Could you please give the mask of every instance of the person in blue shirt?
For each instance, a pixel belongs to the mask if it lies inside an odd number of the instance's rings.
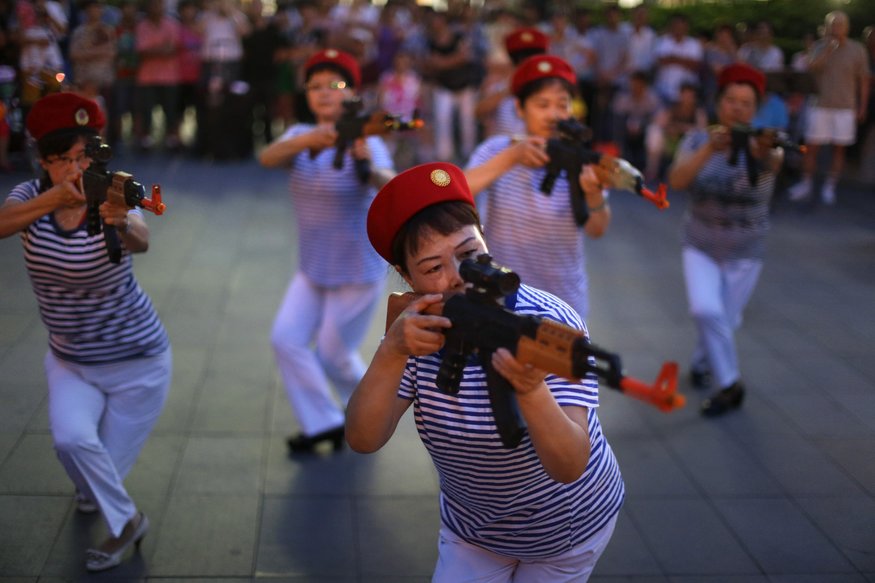
[[[386,268],[367,242],[364,217],[377,189],[394,175],[392,157],[380,136],[363,137],[350,144],[339,169],[333,167],[338,137],[336,123],[344,112],[344,101],[353,98],[361,82],[359,65],[349,53],[329,48],[311,56],[304,66],[307,102],[316,123],[296,123],[260,153],[260,162],[268,168],[285,167],[289,168],[289,190],[295,210],[299,255],[298,271],[294,274],[276,316],[271,333],[271,340],[282,381],[301,431],[286,440],[291,454],[312,452],[320,442],[330,442],[336,450],[343,446],[344,404],[366,368],[358,352],[384,288]],[[356,164],[367,163],[368,176],[358,176]],[[332,394],[332,383],[338,395]]]
[[[132,254],[145,252],[149,246],[149,231],[139,209],[130,209],[110,198],[99,207],[103,227],[114,227],[121,242],[121,257],[118,263],[110,262],[103,233],[89,234],[86,225],[86,199],[82,189],[83,174],[92,164],[85,145],[104,127],[105,119],[98,103],[72,93],[57,93],[38,100],[28,114],[26,128],[36,142],[42,176],[15,186],[0,209],[0,238],[20,234],[25,253],[25,262],[42,319],[48,331],[49,347],[44,362],[48,388],[48,416],[56,455],[76,488],[77,510],[83,513],[101,512],[111,536],[86,552],[86,569],[98,572],[117,566],[129,547],[139,544],[149,529],[148,520],[123,485],[163,408],[171,382],[172,358],[168,336],[151,302],[133,275]]]
[[[380,190],[368,213],[368,235],[373,246],[419,296],[390,325],[348,406],[346,437],[353,450],[365,453],[377,451],[391,439],[402,416],[412,407],[417,430],[436,467],[440,482],[440,532],[433,583],[496,582],[585,582],[611,538],[624,496],[624,485],[617,462],[598,420],[598,382],[592,374],[581,381],[560,378],[520,363],[507,349],[497,349],[490,364],[512,385],[526,428],[519,444],[508,448],[501,440],[491,409],[483,367],[469,362],[464,368],[457,394],[447,394],[438,389],[435,377],[442,360],[443,331],[453,324],[445,317],[423,313],[443,298],[442,293],[463,291],[465,284],[459,272],[460,262],[488,252],[471,191],[462,170],[450,163],[434,163],[417,166],[401,173]],[[582,320],[568,304],[553,295],[524,284],[504,302],[515,313],[553,319],[586,332]]]

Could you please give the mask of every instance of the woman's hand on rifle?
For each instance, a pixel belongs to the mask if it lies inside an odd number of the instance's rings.
[[[427,294],[413,301],[399,316],[392,324],[387,331],[383,342],[387,349],[398,355],[409,356],[421,356],[431,354],[443,347],[445,339],[442,330],[450,328],[452,324],[448,318],[442,316],[423,314],[430,306],[438,304],[443,301],[443,296],[439,294]]]
[[[530,365],[519,362],[510,351],[504,348],[500,348],[493,353],[491,362],[496,371],[512,385],[517,394],[525,395],[546,387],[545,380],[547,373]]]
[[[308,138],[308,148],[317,152],[334,146],[337,140],[338,134],[333,124],[320,124],[307,134]]]
[[[70,171],[66,176],[64,180],[52,186],[46,193],[46,194],[54,197],[55,204],[55,208],[75,208],[85,204],[86,202],[85,196],[81,189],[81,182],[82,174],[80,170]]]
[[[531,168],[539,168],[545,165],[550,161],[546,151],[546,141],[544,138],[535,136],[524,136],[514,140],[512,147],[516,163]]]
[[[717,124],[708,127],[708,133],[709,139],[708,144],[713,152],[725,151],[731,146],[731,134],[730,129],[722,125]]]
[[[132,253],[138,253],[148,251],[149,232],[146,223],[137,215],[128,213],[129,209],[124,203],[112,200],[115,198],[111,196],[99,206],[99,213],[104,224],[115,227],[128,251]]]

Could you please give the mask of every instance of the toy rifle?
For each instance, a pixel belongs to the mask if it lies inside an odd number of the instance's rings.
[[[354,141],[365,136],[386,134],[392,131],[412,130],[424,127],[424,122],[415,111],[412,120],[403,121],[399,116],[393,116],[383,111],[378,111],[368,114],[361,114],[362,102],[360,98],[353,98],[343,101],[343,112],[335,127],[338,134],[333,165],[335,169],[342,169],[345,152]],[[362,184],[367,182],[371,173],[370,161],[365,159],[354,159],[355,169]]]
[[[730,127],[730,150],[729,163],[734,166],[738,164],[739,153],[745,153],[746,168],[750,185],[756,185],[760,168],[759,163],[750,153],[750,137],[769,136],[773,141],[773,148],[781,148],[785,150],[803,153],[806,151],[806,147],[790,140],[786,133],[772,128],[755,128],[749,125],[737,124]]]
[[[519,412],[514,390],[508,381],[494,370],[491,364],[492,354],[499,348],[509,349],[520,362],[567,379],[582,379],[591,372],[603,379],[610,387],[669,412],[684,405],[685,398],[677,392],[677,363],[666,361],[653,385],[624,375],[619,355],[592,345],[583,332],[559,322],[530,315],[521,315],[504,308],[499,302],[505,296],[515,293],[521,281],[513,271],[495,265],[488,254],[481,254],[476,260],[469,259],[460,263],[459,274],[469,285],[465,292],[447,295],[443,303],[430,306],[426,313],[448,317],[453,326],[445,331],[444,356],[436,376],[436,384],[441,391],[452,395],[458,392],[464,369],[471,355],[475,355],[486,374],[490,402],[501,442],[510,449],[518,445],[524,434],[524,422]],[[419,295],[410,292],[391,294],[387,314],[387,330],[399,315]]]
[[[102,203],[110,199],[116,202],[125,204],[128,208],[141,207],[157,215],[163,214],[167,206],[162,202],[160,186],[156,184],[152,188],[152,198],[146,198],[143,185],[133,180],[133,175],[121,171],[111,172],[107,170],[107,164],[112,157],[111,147],[103,143],[99,137],[94,136],[86,143],[85,154],[92,162],[82,175],[82,186],[86,201],[86,225],[87,233],[92,236],[103,232],[108,257],[111,263],[120,263],[122,249],[116,227],[104,224],[100,216],[99,209]]]
[[[664,184],[660,184],[655,193],[644,186],[644,179],[640,172],[627,161],[592,149],[587,146],[589,130],[572,117],[558,123],[558,137],[548,139],[546,151],[550,161],[546,165],[547,172],[540,186],[540,191],[550,196],[557,177],[564,171],[569,185],[571,205],[575,221],[580,227],[588,221],[589,213],[578,178],[584,165],[591,164],[597,165],[596,171],[600,178],[608,187],[631,191],[648,200],[660,209],[669,208],[669,203],[666,197],[667,190]]]

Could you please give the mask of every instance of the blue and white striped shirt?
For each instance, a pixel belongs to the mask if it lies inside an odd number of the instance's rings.
[[[775,186],[776,174],[764,168],[759,171],[756,185],[751,184],[747,171],[746,155],[741,151],[735,165],[729,164],[729,152],[717,152],[707,160],[688,188],[689,203],[684,220],[683,244],[695,247],[718,261],[764,258],[766,235],[770,227],[769,206]],[[678,149],[678,157],[690,154],[703,146],[709,138],[707,130],[695,130],[685,135]]]
[[[399,397],[413,401],[415,424],[439,474],[441,491],[440,503],[442,520],[455,533],[466,541],[497,553],[520,558],[545,558],[558,555],[585,541],[607,523],[618,511],[624,499],[624,485],[616,459],[602,431],[596,411],[598,404],[598,383],[593,374],[580,383],[551,375],[545,380],[559,406],[587,407],[591,452],[589,462],[582,477],[570,484],[556,482],[546,474],[527,433],[519,445],[512,449],[504,447],[497,432],[486,385],[484,370],[478,365],[466,366],[458,395],[444,394],[434,383],[441,360],[440,353],[423,357],[410,357],[402,378]],[[553,319],[583,330],[583,323],[570,307],[553,295],[522,285],[514,300],[512,310],[518,313]]]
[[[161,354],[170,346],[167,334],[149,298],[140,287],[133,273],[131,256],[124,248],[120,264],[109,263],[103,235],[89,236],[84,225],[70,231],[63,231],[57,225],[52,212],[31,223],[22,233],[26,266],[39,307],[41,317],[48,330],[50,348],[58,358],[82,364],[102,364]],[[40,194],[40,181],[32,180],[18,185],[10,193],[7,199],[24,202]],[[141,215],[140,210],[129,211]]]
[[[553,293],[568,303],[585,319],[588,312],[588,284],[583,230],[575,223],[570,201],[568,183],[564,174],[557,179],[549,196],[539,190],[547,169],[515,165],[512,169],[502,175],[478,196],[478,206],[485,202],[485,233],[494,262],[514,270],[527,285]],[[511,145],[511,138],[507,136],[493,136],[477,147],[469,162],[468,168],[480,166]]]
[[[300,252],[300,268],[316,285],[327,286],[377,282],[386,276],[386,264],[372,247],[366,234],[366,219],[369,206],[376,193],[374,186],[361,183],[354,169],[354,162],[349,151],[345,155],[342,169],[332,167],[336,148],[326,148],[313,157],[307,150],[300,153],[291,160],[289,188],[295,211]],[[371,153],[371,164],[374,169],[393,169],[394,165],[390,154],[382,139],[370,135],[366,140]],[[281,139],[290,139],[314,129],[312,124],[296,124],[288,129]]]

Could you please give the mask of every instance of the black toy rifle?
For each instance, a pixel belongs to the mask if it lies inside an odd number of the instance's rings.
[[[558,137],[550,138],[547,143],[547,153],[549,160],[546,167],[547,171],[539,190],[550,196],[556,179],[564,171],[570,190],[570,199],[575,222],[579,225],[584,225],[590,216],[578,178],[584,165],[591,164],[597,165],[596,172],[602,182],[608,187],[624,190],[629,190],[648,200],[660,209],[668,208],[665,185],[661,184],[655,193],[644,187],[643,175],[627,161],[589,148],[588,144],[589,130],[572,117],[558,122]]]
[[[755,128],[749,125],[737,124],[730,127],[730,150],[729,163],[734,166],[738,163],[739,153],[745,153],[746,168],[750,185],[756,185],[760,168],[759,163],[751,154],[750,147],[750,137],[769,136],[773,141],[772,148],[781,148],[785,150],[803,153],[806,151],[806,147],[790,140],[786,133],[776,129],[768,128]]]
[[[397,116],[390,115],[384,111],[378,111],[368,114],[361,114],[362,104],[361,98],[353,98],[343,101],[343,113],[334,126],[338,134],[333,165],[334,169],[341,169],[343,165],[343,158],[347,150],[356,139],[372,135],[383,135],[392,131],[412,130],[424,127],[424,122],[416,112],[411,120],[403,121]],[[368,181],[371,171],[369,159],[355,159],[355,170],[360,180],[363,184]]]
[[[86,144],[85,155],[92,160],[89,166],[82,174],[82,187],[86,200],[86,225],[87,233],[92,236],[103,232],[108,257],[111,263],[120,263],[122,248],[116,228],[103,223],[99,211],[100,206],[109,199],[125,205],[129,208],[141,207],[157,215],[162,215],[167,207],[162,201],[160,185],[153,185],[151,199],[145,197],[145,190],[142,184],[133,180],[133,175],[121,171],[111,172],[107,170],[107,165],[112,156],[111,146],[102,143],[101,138],[94,136]]]
[[[516,292],[520,283],[519,277],[513,272],[492,263],[490,255],[482,254],[475,260],[467,259],[459,267],[460,276],[470,285],[464,293],[449,294],[443,303],[431,306],[425,313],[444,316],[451,320],[453,326],[445,331],[444,356],[436,377],[437,387],[448,394],[457,393],[469,355],[475,355],[486,374],[490,401],[498,432],[503,444],[510,449],[518,445],[524,434],[524,422],[519,412],[514,390],[508,381],[494,370],[491,364],[492,354],[499,348],[509,349],[520,362],[568,379],[581,379],[591,372],[602,378],[611,387],[653,405],[665,412],[684,406],[685,398],[677,392],[677,364],[671,361],[664,364],[654,385],[623,375],[620,356],[591,344],[583,332],[559,322],[530,315],[521,315],[506,309],[499,302],[503,297]],[[387,316],[387,329],[407,306],[419,296],[411,293],[390,295]]]

